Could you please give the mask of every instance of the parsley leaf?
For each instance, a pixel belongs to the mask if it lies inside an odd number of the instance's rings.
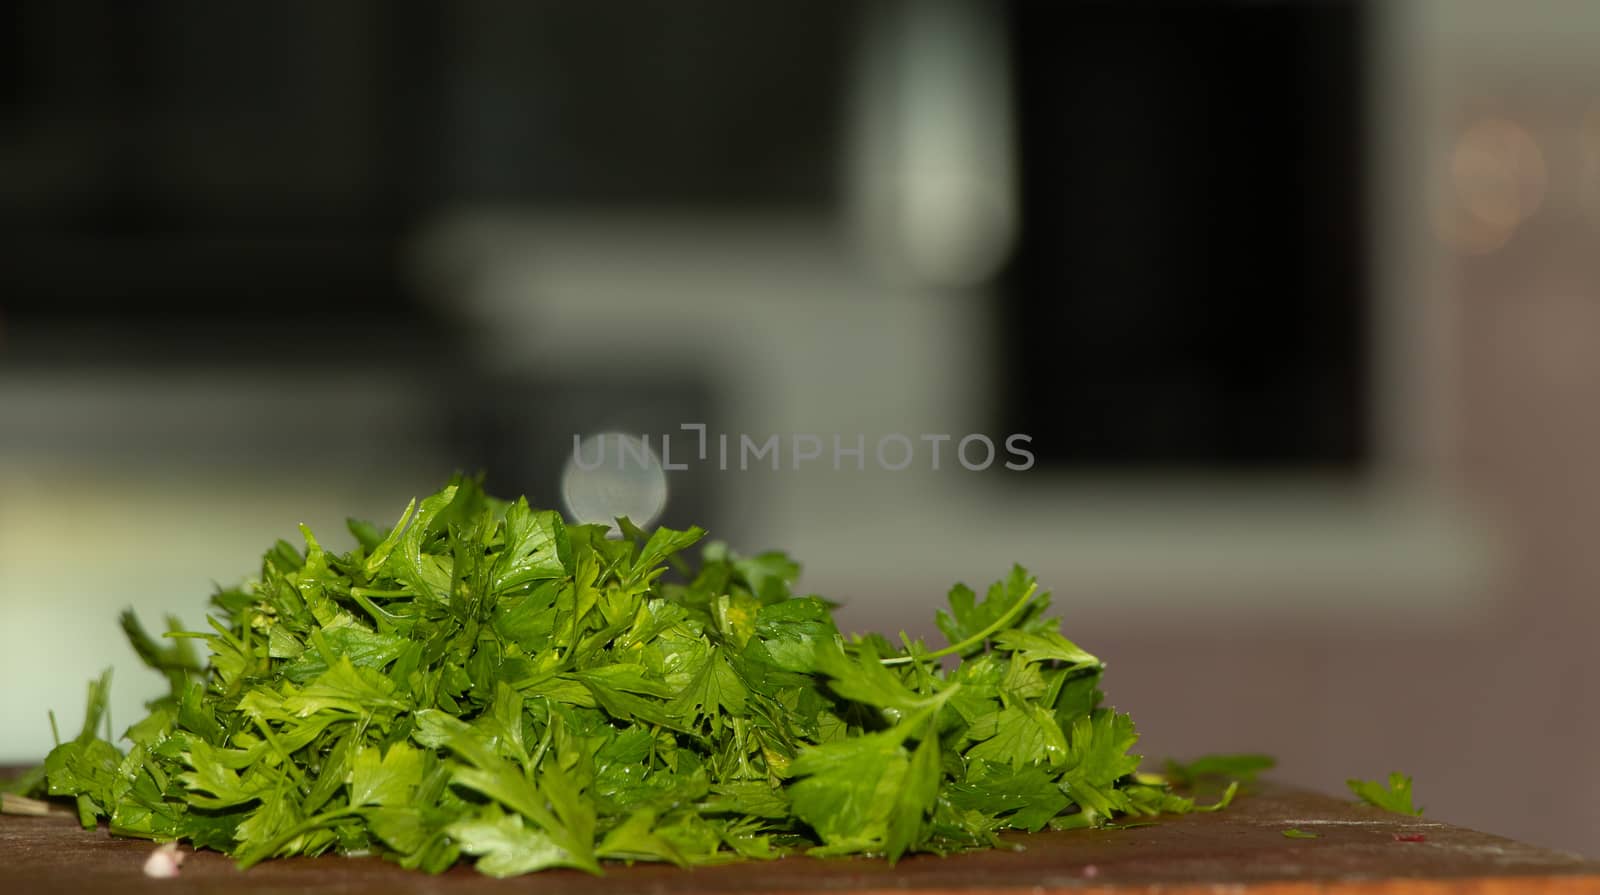
[[[1387,786],[1380,782],[1355,779],[1348,780],[1347,785],[1362,802],[1392,812],[1416,816],[1420,816],[1423,812],[1413,804],[1412,789],[1412,778],[1399,772],[1394,772],[1389,775]]]

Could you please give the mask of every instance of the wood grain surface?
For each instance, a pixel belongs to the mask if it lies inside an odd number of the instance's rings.
[[[112,892],[120,893],[344,893],[355,894],[535,892],[545,895],[740,893],[941,893],[1041,895],[1060,892],[1124,895],[1128,893],[1274,895],[1374,895],[1480,893],[1487,895],[1562,895],[1600,892],[1600,864],[1425,819],[1394,815],[1301,790],[1264,784],[1223,813],[1186,816],[1128,829],[1011,836],[1015,850],[906,858],[893,868],[881,860],[795,858],[686,870],[650,864],[608,866],[603,878],[572,871],[551,871],[509,880],[491,880],[462,865],[438,877],[403,870],[376,858],[328,857],[267,862],[243,873],[218,853],[189,854],[177,879],[146,879],[141,867],[153,844],[82,830],[71,816],[0,817],[0,893]],[[1308,840],[1285,839],[1281,831],[1293,827],[1319,836]]]

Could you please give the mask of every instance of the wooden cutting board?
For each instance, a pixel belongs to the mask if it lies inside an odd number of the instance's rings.
[[[766,893],[1004,893],[1022,895],[1065,893],[1208,895],[1378,895],[1468,893],[1503,895],[1600,894],[1600,863],[1420,818],[1397,816],[1302,790],[1265,784],[1224,812],[1167,819],[1149,827],[1014,836],[1017,850],[906,858],[893,868],[881,860],[796,858],[687,870],[658,865],[611,866],[603,878],[571,871],[550,871],[511,880],[491,880],[462,865],[439,877],[404,870],[378,859],[329,857],[268,862],[242,873],[218,853],[191,854],[177,879],[148,879],[141,870],[152,844],[82,830],[71,817],[0,817],[0,893],[112,892],[169,894],[335,892],[350,895],[421,893],[536,892],[545,895],[593,893]],[[1281,835],[1288,827],[1319,834],[1315,840],[1294,840]]]

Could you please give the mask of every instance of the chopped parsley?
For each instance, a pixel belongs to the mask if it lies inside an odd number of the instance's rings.
[[[701,529],[641,531],[624,520],[616,540],[605,526],[569,525],[555,512],[488,497],[474,480],[462,479],[409,507],[391,529],[352,520],[355,549],[331,553],[303,526],[303,547],[280,541],[267,551],[256,578],[215,594],[205,630],[151,637],[130,613],[122,623],[140,658],[164,674],[171,687],[114,745],[105,727],[109,672],[91,685],[83,728],[49,754],[37,791],[73,801],[86,828],[105,820],[115,835],[182,841],[232,854],[242,867],[279,856],[374,851],[404,866],[437,872],[469,858],[483,874],[509,876],[562,866],[599,873],[605,860],[703,864],[792,854],[900,856],[994,846],[1001,831],[1081,828],[1197,808],[1159,777],[1139,775],[1134,722],[1101,702],[1102,662],[1063,636],[1035,579],[1019,566],[980,594],[957,584],[936,620],[948,644],[840,634],[824,599],[791,591],[800,567],[781,552],[742,556],[713,541],[687,561]],[[1180,777],[1258,770],[1254,760],[1191,768]]]
[[[1416,816],[1420,816],[1424,812],[1414,805],[1412,794],[1412,778],[1399,772],[1394,772],[1389,775],[1387,786],[1380,782],[1355,779],[1348,780],[1347,785],[1360,800],[1367,804],[1392,812]]]

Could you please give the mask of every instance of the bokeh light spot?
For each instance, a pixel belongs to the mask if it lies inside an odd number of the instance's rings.
[[[624,516],[642,528],[647,528],[659,518],[667,503],[668,491],[665,471],[658,456],[644,439],[627,433],[610,431],[588,435],[578,442],[563,471],[561,490],[570,520],[579,523],[599,523],[611,526],[613,535],[618,534],[613,520]]]
[[[1435,226],[1439,237],[1451,247],[1466,254],[1487,254],[1505,245],[1520,226],[1535,214],[1544,201],[1549,177],[1543,152],[1527,129],[1508,119],[1488,117],[1477,120],[1462,133],[1454,145],[1448,168],[1448,190],[1443,203],[1435,212]]]

